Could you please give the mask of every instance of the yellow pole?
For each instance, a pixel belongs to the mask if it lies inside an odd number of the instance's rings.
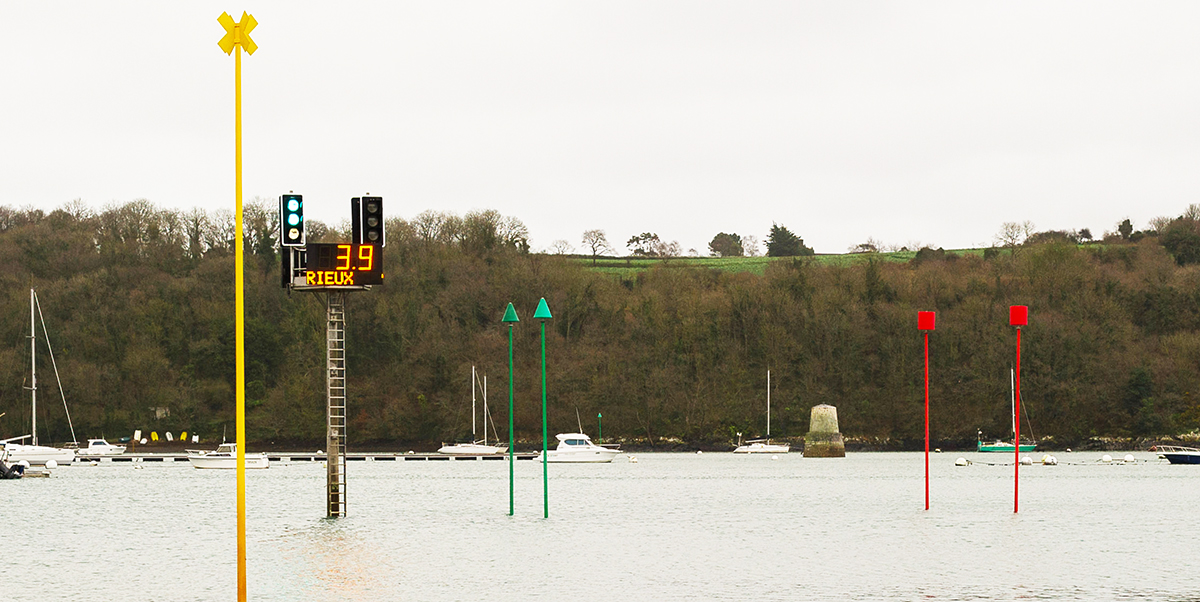
[[[245,423],[245,387],[244,321],[243,230],[241,104],[241,45],[235,47],[235,133],[236,209],[235,246],[236,380],[237,498],[237,523],[238,601],[243,602],[247,601],[247,586],[245,482],[245,452],[246,446]]]
[[[245,416],[244,291],[242,168],[241,121],[241,52],[244,47],[247,53],[252,55],[258,47],[248,35],[256,27],[257,23],[248,13],[243,12],[241,20],[237,23],[225,12],[217,20],[227,32],[217,44],[227,54],[234,53],[235,61],[235,194],[236,200],[235,227],[235,319],[236,381],[235,385],[236,405],[236,440],[237,444],[236,467],[237,540],[237,585],[239,602],[245,602],[247,598],[246,526],[245,491],[245,451],[246,447]]]

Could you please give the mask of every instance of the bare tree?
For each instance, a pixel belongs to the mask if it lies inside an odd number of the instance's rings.
[[[749,257],[758,257],[762,255],[761,245],[757,237],[753,235],[746,235],[742,237],[742,244],[745,255]]]
[[[572,245],[566,240],[559,239],[553,242],[550,247],[555,254],[563,255],[572,253],[574,249]]]
[[[884,243],[872,237],[868,237],[867,241],[851,247],[849,249],[849,253],[876,253],[882,251],[886,251],[887,249]]]
[[[995,237],[994,241],[997,246],[1008,248],[1014,251],[1034,232],[1034,226],[1032,222],[1028,220],[1020,223],[1014,222],[1005,222],[1000,231]]]
[[[1173,220],[1173,218],[1166,216],[1159,216],[1149,220],[1148,226],[1150,230],[1160,234],[1162,234],[1166,228]]]
[[[657,254],[661,257],[677,257],[681,256],[683,252],[680,243],[677,241],[673,241],[669,243],[660,241],[656,247]]]
[[[593,260],[595,266],[597,257],[602,253],[607,252],[611,253],[613,250],[609,243],[603,230],[595,229],[585,231],[582,236],[582,243],[585,248],[589,249]]]

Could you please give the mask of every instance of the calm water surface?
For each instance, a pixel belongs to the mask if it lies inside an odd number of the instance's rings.
[[[952,466],[956,456],[1003,462],[994,454],[932,454],[932,510],[924,512],[922,454],[862,452],[843,459],[806,459],[797,454],[752,457],[714,454],[639,454],[637,464],[622,458],[609,465],[550,465],[550,519],[542,519],[541,465],[517,461],[516,516],[508,517],[508,462],[354,462],[349,465],[349,513],[347,519],[323,520],[324,473],[320,463],[296,463],[248,473],[249,586],[252,600],[730,600],[1200,600],[1200,565],[1195,556],[1195,537],[1200,531],[1200,467],[1155,464],[1153,454],[1134,454],[1148,462],[1135,465],[1095,465],[1100,453],[1058,454],[1060,461],[1087,464],[1022,467],[1020,514],[1012,514],[1012,466]],[[198,471],[185,464],[116,465],[62,467],[53,478],[0,482],[0,538],[4,551],[0,599],[20,601],[71,600],[235,600],[235,475],[230,471]]]

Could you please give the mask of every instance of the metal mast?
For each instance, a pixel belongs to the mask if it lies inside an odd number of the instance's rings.
[[[35,291],[31,287],[30,291],[31,323],[30,339],[31,343],[31,391],[32,445],[37,446],[38,442],[36,424],[36,392],[37,388],[36,381],[36,341],[35,318]]]

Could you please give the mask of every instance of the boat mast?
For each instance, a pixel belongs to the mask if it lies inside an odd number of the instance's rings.
[[[767,425],[766,436],[769,441],[770,435],[770,371],[768,368],[767,373]]]
[[[483,445],[487,446],[487,438],[486,434],[487,430],[488,415],[487,400],[487,378],[485,374],[483,381],[483,408],[484,426]]]
[[[475,414],[476,408],[476,370],[474,364],[472,367],[472,386],[471,384],[472,392],[472,445],[476,442],[475,438],[476,434],[476,418]]]
[[[38,445],[36,422],[36,363],[35,358],[36,350],[35,311],[34,307],[35,303],[35,296],[34,289],[30,288],[31,324],[31,413],[32,445]]]
[[[1012,421],[1012,431],[1014,435],[1014,445],[1019,445],[1019,442],[1015,440],[1016,434],[1015,398],[1015,376],[1014,370],[1010,368],[1010,402]]]

